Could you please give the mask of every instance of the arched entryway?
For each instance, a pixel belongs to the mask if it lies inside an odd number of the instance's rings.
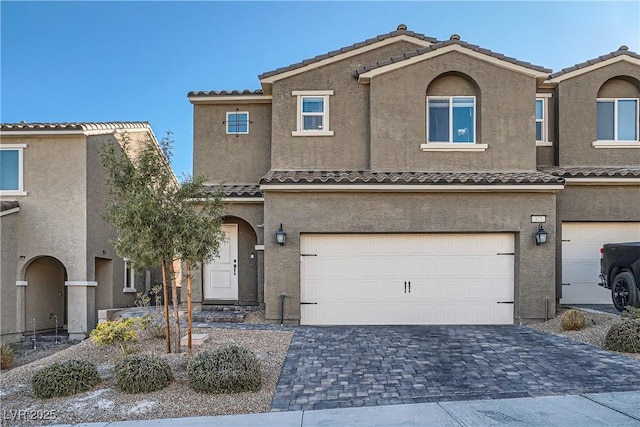
[[[238,217],[228,216],[224,218],[223,229],[228,237],[228,241],[221,245],[219,256],[203,266],[203,303],[225,304],[258,305],[258,255],[256,250],[257,238],[256,232],[248,222]]]
[[[67,311],[65,282],[67,278],[67,272],[63,264],[54,257],[42,256],[32,260],[25,269],[24,278],[27,284],[25,298],[25,332],[52,330],[56,325],[56,317],[60,330],[67,322]]]

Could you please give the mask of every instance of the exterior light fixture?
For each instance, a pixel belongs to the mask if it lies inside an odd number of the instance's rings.
[[[548,235],[547,231],[543,228],[542,224],[539,224],[537,232],[535,233],[535,237],[536,245],[538,245],[546,243]]]
[[[280,224],[280,228],[276,231],[275,235],[276,237],[276,242],[279,244],[277,245],[283,246],[285,243],[286,238],[286,234],[283,229],[282,224]]]

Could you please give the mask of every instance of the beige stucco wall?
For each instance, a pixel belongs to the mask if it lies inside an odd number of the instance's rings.
[[[640,164],[640,149],[611,149],[595,148],[591,145],[596,139],[596,113],[597,109],[596,100],[600,89],[605,82],[614,77],[627,76],[635,83],[635,90],[621,92],[612,87],[600,95],[607,96],[619,96],[638,97],[640,92],[640,66],[624,62],[618,62],[560,82],[557,88],[558,103],[559,155],[559,166],[636,166]]]
[[[265,298],[267,319],[276,322],[279,318],[279,295],[286,294],[285,319],[294,322],[299,321],[300,283],[300,233],[365,233],[458,232],[463,233],[486,232],[510,232],[516,235],[515,282],[515,323],[544,319],[545,299],[549,300],[549,316],[553,317],[555,310],[555,233],[550,232],[548,244],[536,246],[533,235],[538,227],[530,222],[532,214],[547,216],[546,230],[555,230],[555,193],[323,193],[289,193],[268,191],[265,198],[265,236],[273,235],[282,222],[287,235],[286,246],[279,246],[271,239],[265,240]]]
[[[272,119],[272,150],[271,159],[272,169],[367,169],[369,164],[369,148],[368,87],[359,84],[354,75],[355,70],[362,66],[374,64],[411,50],[415,50],[419,47],[404,40],[372,51],[367,52],[278,81],[273,84]],[[292,95],[293,90],[333,90],[335,94],[329,97],[330,113],[330,130],[334,132],[334,136],[292,136],[292,131],[297,130],[297,97]]]
[[[18,259],[17,251],[18,243],[17,239],[20,213],[16,212],[17,213],[7,214],[0,217],[0,308],[1,312],[0,323],[0,333],[4,342],[5,337],[22,332],[17,321],[18,309],[17,305],[18,289],[16,285],[16,267]]]
[[[257,183],[262,176],[269,170],[270,164],[271,140],[271,104],[206,105],[197,103],[194,107],[193,165],[194,175],[204,175],[209,182],[222,183]],[[249,134],[227,135],[225,121],[227,112],[235,112],[236,108],[249,112]]]
[[[371,78],[370,90],[371,168],[376,170],[483,171],[507,170],[512,171],[534,170],[536,165],[535,134],[535,107],[536,79],[457,52],[451,52]],[[426,142],[426,92],[432,83],[441,85],[436,79],[446,73],[458,72],[477,86],[476,111],[476,143],[489,144],[485,152],[421,152],[420,145]],[[450,88],[452,94],[456,88]]]
[[[15,197],[20,202],[21,232],[18,241],[18,255],[25,259],[18,259],[16,280],[23,280],[19,275],[24,274],[24,266],[35,257],[46,255],[57,258],[67,268],[68,280],[82,281],[87,279],[86,245],[87,222],[86,217],[86,146],[84,136],[39,136],[21,137],[3,136],[1,143],[26,143],[27,147],[23,150],[24,162],[24,189],[28,195]]]

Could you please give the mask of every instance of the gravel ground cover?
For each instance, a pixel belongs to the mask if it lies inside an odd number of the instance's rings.
[[[293,334],[292,330],[224,328],[194,329],[194,333],[206,333],[209,337],[201,347],[210,349],[233,343],[252,349],[260,360],[263,374],[263,386],[259,392],[228,395],[201,394],[190,389],[187,384],[186,365],[191,356],[187,353],[175,354],[165,354],[165,341],[157,339],[145,339],[129,347],[134,351],[154,352],[168,359],[177,379],[167,388],[156,392],[134,395],[121,393],[115,387],[112,368],[120,354],[117,347],[96,348],[88,339],[76,345],[62,345],[25,352],[16,361],[16,367],[0,374],[0,399],[2,403],[3,416],[0,424],[8,426],[17,425],[37,425],[164,418],[265,412],[269,411],[282,366]],[[92,361],[97,365],[102,381],[90,391],[73,396],[43,400],[33,396],[30,384],[32,374],[45,365],[72,358]],[[579,331],[562,331],[559,318],[566,309],[560,309],[556,318],[546,322],[526,325],[533,329],[565,337],[603,349],[604,338],[609,327],[620,320],[619,315],[583,310],[586,318],[586,327]],[[41,415],[40,419],[30,420],[24,418],[11,420],[13,411],[25,411],[29,414]],[[256,324],[265,323],[260,313],[252,313],[245,321]],[[640,354],[619,353],[627,357],[640,360]],[[42,415],[49,415],[48,419],[43,419]]]
[[[186,368],[190,355],[185,352],[165,354],[165,340],[146,338],[128,347],[134,352],[151,352],[161,355],[168,360],[176,379],[165,389],[151,393],[137,394],[124,394],[116,388],[113,376],[113,366],[121,355],[117,346],[96,348],[89,339],[46,356],[3,372],[0,378],[0,398],[2,402],[2,425],[39,425],[107,421],[114,421],[265,412],[269,411],[274,392],[292,335],[291,331],[224,329],[194,329],[193,333],[206,333],[210,337],[200,346],[193,349],[212,349],[232,343],[253,350],[261,364],[263,384],[260,391],[220,395],[199,393],[189,388]],[[33,395],[30,383],[32,374],[46,365],[73,358],[90,361],[96,364],[102,381],[90,391],[71,396],[46,399],[39,399]],[[25,411],[22,416],[17,416],[18,411]],[[47,354],[44,349],[40,355]]]

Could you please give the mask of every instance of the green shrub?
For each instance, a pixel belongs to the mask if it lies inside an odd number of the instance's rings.
[[[562,329],[566,331],[571,330],[581,330],[585,325],[585,316],[580,310],[570,309],[563,314],[561,318],[561,325]]]
[[[95,365],[89,362],[80,360],[69,360],[62,362],[53,364],[43,368],[34,374],[31,381],[34,394],[38,397],[43,398],[50,398],[56,396],[65,396],[82,392],[88,390],[97,384],[100,380],[99,376]]]
[[[136,321],[132,318],[122,319],[100,323],[91,331],[90,336],[91,341],[97,346],[102,346],[107,345],[118,344],[122,352],[125,353],[125,345],[129,342],[136,342],[138,339],[138,334],[136,328]]]
[[[139,393],[150,392],[163,389],[174,379],[173,373],[167,361],[157,355],[151,354],[132,354],[124,357],[117,362],[114,369],[115,375],[116,385],[122,390],[129,393]]]
[[[605,338],[605,348],[614,351],[632,353],[640,353],[640,320],[622,320],[624,321],[612,325],[608,331]]]
[[[12,347],[6,343],[0,343],[0,369],[8,369],[12,367],[15,360],[15,354]]]
[[[260,364],[254,353],[236,345],[230,345],[215,351],[203,351],[196,354],[188,363],[187,370],[190,387],[197,391],[209,393],[219,393],[251,391],[259,391],[262,382]]]
[[[624,311],[623,311],[621,315],[623,319],[628,320],[633,320],[640,321],[640,308],[638,308],[631,306],[626,306]]]

